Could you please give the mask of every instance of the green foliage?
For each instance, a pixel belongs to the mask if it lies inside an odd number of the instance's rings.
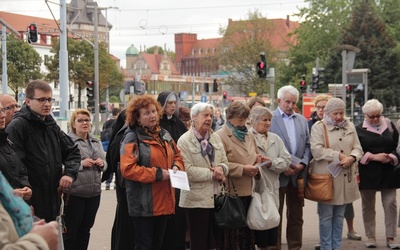
[[[281,64],[277,67],[282,69],[283,74],[278,74],[277,83],[280,85],[291,84],[296,87],[299,87],[299,83],[302,75],[306,75],[306,80],[309,85],[312,70],[316,65],[316,59],[319,58],[319,67],[324,67],[328,55],[331,48],[335,47],[342,28],[346,26],[349,21],[353,7],[353,1],[349,0],[306,0],[309,4],[309,8],[301,8],[297,16],[301,21],[301,25],[292,35],[296,37],[298,43],[290,49],[289,63]]]
[[[69,79],[74,85],[78,87],[78,107],[81,103],[81,95],[82,89],[86,88],[86,81],[90,80],[94,80],[94,47],[86,41],[82,40],[68,39],[67,43],[68,55],[68,61]],[[123,83],[123,76],[112,57],[108,53],[104,44],[99,44],[99,77],[100,101],[105,99],[105,94],[106,88],[117,85],[122,87]],[[58,82],[59,76],[59,41],[54,39],[52,48],[51,50],[55,55],[45,64],[50,73],[45,77],[50,81]]]
[[[215,62],[217,61],[219,65],[224,65],[224,68],[220,68],[221,71],[231,72],[228,78],[224,80],[226,84],[231,86],[239,92],[247,94],[250,92],[257,92],[258,95],[267,94],[269,89],[269,85],[265,79],[259,79],[255,71],[256,64],[260,59],[260,53],[265,51],[268,67],[273,67],[272,58],[276,59],[277,53],[271,48],[270,41],[275,28],[272,22],[267,19],[262,17],[261,13],[256,10],[248,13],[248,20],[236,21],[230,24],[227,29],[220,28],[223,39],[218,48],[216,56],[209,59]]]
[[[371,72],[368,76],[368,98],[375,98],[382,102],[385,106],[397,105],[400,100],[400,91],[396,86],[399,82],[400,78],[399,71],[399,54],[396,50],[396,42],[387,30],[387,26],[380,16],[373,2],[365,0],[361,0],[359,4],[354,10],[350,26],[342,31],[342,36],[340,40],[340,44],[347,44],[355,46],[361,50],[356,56],[354,68],[369,68]],[[330,70],[327,76],[341,81],[340,72],[342,72],[340,51],[333,51],[328,65]]]
[[[25,88],[26,84],[30,81],[36,79],[41,79],[42,75],[40,71],[40,67],[42,60],[40,56],[33,48],[33,47],[26,43],[22,40],[11,35],[7,35],[7,63],[8,85],[15,94],[15,97],[18,101],[18,93],[20,88]],[[2,58],[0,58],[0,62],[2,63]],[[2,74],[2,69],[0,69],[0,70]]]

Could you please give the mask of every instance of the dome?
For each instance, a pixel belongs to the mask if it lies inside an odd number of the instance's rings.
[[[126,51],[125,55],[127,56],[132,55],[138,55],[139,53],[137,48],[132,44]]]

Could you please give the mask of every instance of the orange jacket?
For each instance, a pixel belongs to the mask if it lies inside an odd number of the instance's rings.
[[[127,198],[129,214],[136,217],[144,217],[166,215],[175,213],[175,192],[171,185],[170,180],[162,181],[162,169],[166,170],[171,169],[175,164],[180,170],[184,170],[183,160],[177,147],[171,136],[165,129],[161,129],[160,136],[164,144],[162,145],[141,129],[141,128],[137,127],[132,129],[128,128],[121,144],[120,157],[120,167],[122,176],[125,178]]]

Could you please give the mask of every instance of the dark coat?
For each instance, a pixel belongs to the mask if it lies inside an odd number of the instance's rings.
[[[316,111],[314,111],[311,115],[311,119],[307,121],[310,133],[311,133],[311,128],[316,122],[321,120],[318,116]]]
[[[395,166],[374,161],[370,161],[364,165],[359,162],[360,185],[359,186],[360,190],[399,188],[400,186],[400,180],[398,176],[393,173]],[[399,135],[395,128],[392,132],[387,128],[381,135],[363,128],[362,123],[356,126],[359,139],[365,155],[368,152],[373,154],[380,153],[390,153],[396,156],[399,162],[400,158],[396,151]],[[393,129],[395,124],[390,123]]]
[[[20,111],[15,114],[13,119],[6,129],[9,134],[9,138],[14,144],[16,152],[18,156],[27,168],[28,174],[28,178],[32,186],[33,195],[32,193],[31,203],[35,211],[35,215],[48,221],[55,220],[59,214],[60,204],[60,196],[57,190],[60,179],[63,175],[71,176],[75,181],[81,162],[81,158],[79,150],[77,146],[60,128],[50,114],[43,120],[27,106],[24,104]]]
[[[32,188],[28,180],[28,174],[25,165],[21,162],[16,153],[12,142],[8,138],[8,134],[4,130],[0,132],[0,170],[8,181],[9,183],[14,189],[19,188],[27,187]]]
[[[167,222],[166,229],[162,246],[161,250],[180,249],[185,249],[185,236],[186,226],[185,215],[183,209],[179,207],[180,193],[180,189],[175,189],[176,204],[175,205],[175,214],[171,216]],[[175,112],[171,119],[166,118],[168,117],[164,113],[160,120],[160,126],[168,131],[175,142],[177,143],[178,139],[187,131],[185,124],[178,118],[179,110],[180,100],[178,96],[175,92],[168,91],[164,91],[159,94],[157,100],[165,109],[166,101],[170,95],[175,95],[176,99],[177,99]]]

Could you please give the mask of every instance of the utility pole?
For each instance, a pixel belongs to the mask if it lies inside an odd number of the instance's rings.
[[[67,39],[66,16],[66,0],[60,0],[60,39],[59,62],[59,72],[60,94],[60,117],[67,118],[68,102],[69,101],[68,94],[68,84],[69,80],[68,73],[69,72],[68,67],[68,62]]]
[[[5,94],[7,93],[8,85],[7,62],[7,49],[6,44],[7,46],[6,40],[7,36],[6,31],[6,27],[4,24],[2,27],[2,67],[3,71],[2,78],[2,93]]]
[[[95,123],[95,128],[94,132],[95,136],[100,134],[99,125],[99,104],[100,106],[99,99],[99,62],[98,41],[98,8],[97,3],[95,3],[94,8],[94,76],[95,80],[94,85],[95,105],[95,113],[94,117]]]

